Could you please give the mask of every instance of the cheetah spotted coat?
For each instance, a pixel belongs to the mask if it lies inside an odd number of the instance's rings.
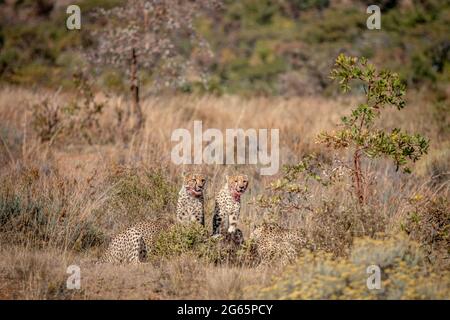
[[[219,192],[215,200],[215,206],[213,220],[213,235],[223,234],[227,232],[232,233],[236,231],[240,213],[241,205],[240,197],[246,190],[248,186],[248,177],[245,175],[238,175],[234,176],[226,177],[226,182],[223,188]]]
[[[161,219],[159,220],[141,222],[129,228],[115,236],[111,241],[105,253],[98,262],[119,263],[125,263],[127,262],[137,264],[145,261],[152,246],[161,232],[169,227],[170,223]],[[183,184],[180,191],[177,206],[177,220],[181,223],[196,221],[204,225],[203,191],[207,179],[201,174],[186,174],[184,178]]]

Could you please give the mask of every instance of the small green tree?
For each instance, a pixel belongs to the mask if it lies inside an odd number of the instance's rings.
[[[391,106],[400,110],[405,107],[405,87],[397,74],[386,70],[378,71],[364,58],[349,57],[342,54],[336,60],[335,67],[331,73],[331,78],[339,81],[342,91],[346,92],[351,89],[350,82],[359,81],[364,88],[366,99],[353,110],[350,115],[341,118],[340,130],[332,133],[324,132],[319,135],[319,142],[323,143],[336,149],[351,149],[353,153],[352,164],[353,187],[360,203],[364,202],[363,184],[365,180],[361,166],[361,157],[374,158],[385,156],[391,158],[398,170],[401,166],[404,172],[409,172],[408,162],[418,160],[423,154],[427,153],[429,142],[426,138],[419,134],[411,135],[395,127],[390,133],[377,127],[377,121],[380,117],[381,111],[387,106]]]

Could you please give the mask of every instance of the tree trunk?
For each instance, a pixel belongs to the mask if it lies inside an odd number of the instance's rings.
[[[356,150],[354,154],[354,170],[353,174],[354,182],[354,186],[359,203],[362,204],[364,203],[364,196],[361,166],[361,163],[359,150]]]
[[[130,86],[132,96],[133,114],[135,119],[135,123],[133,125],[133,130],[137,131],[141,129],[143,125],[144,121],[142,112],[140,104],[139,89],[138,68],[136,52],[135,48],[132,48],[131,57],[131,88]]]

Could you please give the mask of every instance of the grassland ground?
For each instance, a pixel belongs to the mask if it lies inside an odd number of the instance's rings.
[[[381,123],[388,129],[399,126],[411,132],[421,132],[432,141],[428,154],[414,165],[412,174],[398,173],[387,161],[363,163],[369,180],[367,193],[370,200],[364,210],[355,207],[349,179],[327,188],[313,184],[305,203],[309,206],[275,216],[256,204],[256,200],[282,172],[274,176],[261,176],[256,165],[199,165],[209,178],[206,194],[206,224],[210,231],[215,194],[222,186],[224,173],[241,172],[250,176],[249,190],[243,199],[240,227],[246,237],[262,220],[275,220],[284,227],[302,229],[308,237],[312,252],[301,254],[297,263],[286,267],[276,263],[255,265],[212,262],[198,255],[194,249],[174,255],[152,257],[147,264],[136,266],[98,265],[94,263],[113,234],[142,219],[174,216],[177,192],[181,184],[181,172],[195,168],[174,165],[171,159],[171,133],[178,128],[193,130],[193,120],[201,120],[204,128],[224,130],[228,128],[276,128],[280,130],[280,153],[281,165],[298,163],[304,155],[314,153],[327,164],[337,156],[345,159],[346,153],[337,155],[314,142],[322,130],[331,130],[360,98],[356,96],[347,96],[340,99],[315,96],[296,98],[266,97],[245,98],[234,96],[161,96],[145,99],[141,104],[146,118],[143,130],[137,135],[125,135],[118,120],[127,109],[127,101],[122,97],[99,95],[94,99],[104,107],[82,131],[76,124],[84,118],[70,112],[71,94],[55,94],[45,91],[6,87],[0,91],[0,299],[102,299],[106,298],[121,299],[225,299],[262,297],[286,298],[449,298],[449,178],[450,151],[447,112],[440,113],[422,92],[410,92],[405,112],[387,110]],[[364,278],[349,279],[349,271],[361,270],[374,261],[386,266],[385,290],[379,295],[367,292]],[[81,267],[81,290],[66,289],[67,266],[74,264]],[[36,120],[47,96],[55,124],[41,123]],[[49,139],[43,139],[43,131],[52,133]],[[300,283],[294,291],[287,283]],[[403,240],[393,241],[400,234],[404,234]]]

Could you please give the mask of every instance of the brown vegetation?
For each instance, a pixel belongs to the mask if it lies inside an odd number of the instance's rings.
[[[127,298],[152,299],[183,298],[216,299],[257,298],[254,286],[272,288],[275,275],[284,274],[284,268],[275,261],[271,264],[256,266],[244,263],[218,262],[204,257],[197,248],[189,248],[175,254],[159,254],[142,266],[114,266],[93,264],[112,235],[133,223],[149,217],[172,217],[182,171],[189,168],[174,165],[170,159],[172,131],[177,128],[193,129],[193,120],[203,120],[203,128],[280,128],[281,164],[297,164],[305,155],[312,153],[325,164],[333,164],[334,154],[315,143],[317,133],[331,129],[359,98],[328,99],[317,97],[293,98],[255,98],[196,96],[154,97],[142,101],[145,123],[141,132],[124,139],[117,123],[117,115],[125,108],[122,98],[97,95],[93,99],[104,106],[88,140],[68,129],[77,121],[70,113],[61,112],[61,130],[46,131],[44,140],[38,127],[31,125],[38,115],[35,106],[44,103],[48,92],[5,87],[0,93],[0,298],[13,299]],[[434,274],[429,278],[421,273],[420,287],[430,279],[448,278],[449,230],[448,176],[449,158],[441,155],[449,148],[448,140],[441,135],[437,118],[430,115],[427,101],[418,93],[410,93],[407,112],[386,111],[382,123],[388,130],[400,122],[403,129],[425,133],[431,140],[429,154],[414,165],[412,174],[397,173],[389,162],[365,163],[369,200],[364,208],[357,207],[347,175],[331,186],[311,182],[302,205],[294,210],[268,210],[257,203],[256,196],[267,193],[266,189],[277,177],[260,176],[257,166],[201,165],[209,180],[206,195],[207,231],[211,231],[211,224],[214,194],[222,187],[225,171],[246,172],[250,178],[249,191],[243,198],[240,227],[247,239],[253,227],[263,221],[276,221],[284,227],[301,229],[307,234],[310,249],[315,253],[331,253],[321,263],[334,266],[344,274],[362,263],[351,260],[363,243],[353,248],[354,239],[364,236],[377,239],[374,245],[393,248],[391,236],[404,232],[408,241],[416,240],[425,256],[420,265]],[[437,288],[430,290],[415,290],[421,294],[401,295],[389,291],[380,298],[447,298],[449,293]],[[76,264],[81,267],[81,290],[66,290],[66,266]],[[305,285],[295,297],[334,298],[360,297],[353,294],[333,295],[327,288],[323,296]],[[49,103],[66,107],[75,97],[69,94],[50,95]],[[299,263],[299,267],[315,262],[306,254]],[[399,274],[407,274],[410,265],[400,265]],[[271,290],[268,297],[287,297]],[[314,276],[316,271],[311,267],[305,277]],[[350,267],[341,269],[341,262]]]

